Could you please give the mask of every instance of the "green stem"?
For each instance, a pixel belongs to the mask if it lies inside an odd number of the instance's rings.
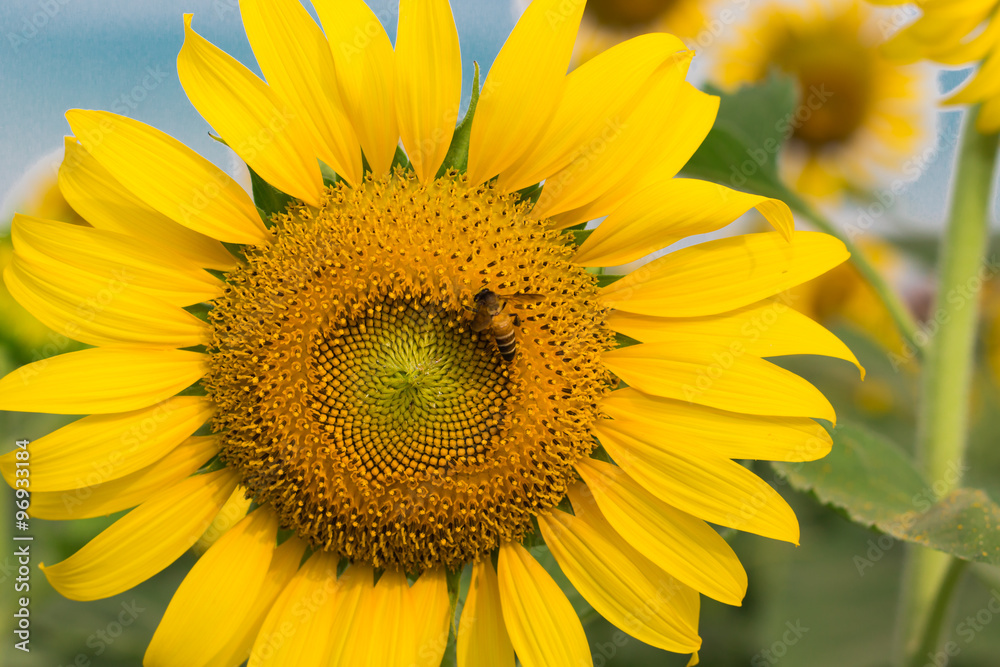
[[[969,402],[984,256],[987,245],[993,171],[998,144],[997,135],[983,136],[975,132],[973,114],[969,114],[960,152],[952,210],[939,261],[939,284],[933,320],[939,327],[926,346],[916,452],[918,463],[928,483],[943,496],[960,485],[968,430]],[[920,653],[934,630],[929,624],[942,592],[950,594],[946,587],[951,559],[944,554],[908,545],[899,618],[897,657],[903,665],[920,664],[926,656]]]
[[[893,320],[902,336],[917,359],[921,359],[924,351],[920,340],[918,324],[909,310],[885,279],[869,261],[867,255],[845,234],[834,224],[803,200],[795,197],[785,201],[788,205],[808,220],[819,230],[836,237],[844,243],[851,255],[851,261],[880,298]]]
[[[963,560],[951,558],[950,563],[944,575],[935,597],[924,628],[920,645],[910,662],[913,667],[921,667],[926,664],[937,651],[944,638],[943,628],[949,614],[954,593],[969,563]]]

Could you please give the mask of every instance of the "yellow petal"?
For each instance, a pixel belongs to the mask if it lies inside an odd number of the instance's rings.
[[[395,570],[386,570],[375,587],[360,585],[357,604],[358,618],[367,621],[352,624],[353,635],[348,644],[346,656],[342,655],[333,664],[360,664],[376,667],[394,667],[398,665],[439,665],[447,643],[450,605],[444,571],[425,572],[418,581],[425,580],[423,584],[411,590],[405,573]]]
[[[571,604],[557,584],[539,563],[518,543],[507,543],[500,546],[498,566],[498,578],[501,606],[505,625],[520,663],[525,667],[579,667],[592,666],[590,651],[582,625]]]
[[[550,513],[538,515],[539,526],[546,543],[555,557],[562,571],[581,595],[603,616],[620,629],[643,642],[672,652],[689,652],[698,648],[701,643],[696,629],[672,609],[657,605],[659,581],[650,579],[623,553],[619,550],[595,528],[578,517],[557,510]]]
[[[129,275],[126,268],[116,277],[101,278],[59,262],[47,261],[41,266],[28,263],[17,253],[4,272],[4,281],[13,297],[42,323],[58,333],[87,344],[136,347],[175,348],[209,344],[211,335],[209,325],[183,309],[136,290],[129,282]]]
[[[310,137],[291,106],[279,99],[270,88],[239,62],[193,31],[190,14],[185,14],[185,40],[177,60],[178,76],[189,99],[202,116],[240,157],[263,179],[274,187],[317,207],[324,187]]]
[[[659,582],[656,587],[658,593],[651,599],[646,602],[651,605],[668,606],[676,613],[680,622],[689,627],[697,634],[699,619],[701,596],[696,590],[682,583],[655,563],[644,556],[637,550],[612,527],[597,505],[592,491],[582,481],[568,486],[567,496],[572,505],[574,515],[596,530],[635,566],[651,581]]]
[[[334,62],[325,35],[298,0],[241,0],[239,7],[247,35],[261,70],[273,94],[288,105],[310,134],[315,155],[329,166],[348,183],[356,185],[360,183],[362,171],[360,144],[344,110],[337,84]]]
[[[843,243],[829,235],[813,232],[799,232],[789,241],[773,232],[725,238],[682,249],[647,264],[602,290],[601,299],[604,304],[622,311],[665,317],[693,317],[727,312],[767,298],[812,279],[846,260],[850,256]]]
[[[330,636],[338,630],[334,620],[340,601],[340,586],[337,580],[338,557],[318,550],[302,566],[277,598],[267,615],[254,641],[247,667],[339,664],[330,661]],[[347,575],[353,568],[348,568],[343,575]]]
[[[209,399],[198,397],[175,397],[154,406],[123,414],[86,416],[31,443],[31,490],[48,492],[87,488],[126,476],[154,463],[165,456],[202,426],[213,412],[213,405]],[[0,457],[0,469],[6,479],[11,480],[14,470],[13,453]]]
[[[712,456],[702,452],[688,452],[663,441],[640,423],[617,420],[603,420],[594,429],[606,450],[625,472],[654,496],[687,513],[713,523],[797,544],[799,535],[798,524],[793,511],[773,489],[746,468],[733,461]],[[609,517],[614,526],[618,523]]]
[[[344,571],[338,581],[336,614],[329,632],[329,657],[327,662],[316,664],[344,665],[365,664],[362,659],[367,653],[367,648],[373,615],[374,570],[369,566],[353,564]]]
[[[846,345],[824,327],[775,298],[720,315],[692,318],[664,318],[614,311],[608,317],[605,323],[613,330],[643,342],[683,344],[695,341],[727,348],[737,344],[741,352],[760,357],[774,357],[805,354],[827,356],[846,360],[858,367],[864,379],[864,370],[855,356]]]
[[[609,393],[602,401],[600,407],[605,414],[616,419],[643,423],[665,442],[691,443],[711,455],[725,458],[788,461],[812,461],[826,456],[832,448],[832,439],[827,431],[812,419],[779,417],[754,416],[729,412],[645,394],[629,386]]]
[[[36,264],[59,262],[108,280],[117,278],[130,286],[153,295],[173,305],[186,306],[216,298],[224,292],[224,283],[203,270],[193,268],[179,256],[175,262],[170,248],[157,246],[155,238],[142,241],[120,233],[15,214],[11,232],[15,249],[19,255]]]
[[[246,487],[239,485],[235,489],[204,532],[199,538],[192,550],[197,555],[204,554],[223,536],[248,515],[253,501],[252,495],[248,495]]]
[[[778,200],[744,193],[709,182],[689,179],[669,179],[632,196],[605,219],[583,243],[574,259],[577,264],[589,266],[618,266],[634,261],[687,237],[717,230],[728,225],[752,208],[756,208],[787,238],[791,238],[794,222],[790,209]]]
[[[65,156],[59,170],[59,189],[69,204],[95,228],[128,235],[147,248],[154,247],[158,256],[188,262],[198,267],[206,267],[226,271],[236,266],[236,260],[219,241],[180,225],[147,205],[126,188],[72,137],[66,137]]]
[[[67,559],[50,567],[41,566],[50,584],[63,596],[75,600],[93,600],[112,596],[127,590],[165,569],[191,547],[216,513],[237,483],[236,475],[227,469],[218,472],[192,477],[154,496],[116,522]]]
[[[66,117],[74,133],[88,153],[92,155],[110,175],[146,205],[178,224],[218,240],[235,243],[263,245],[267,243],[268,235],[251,199],[239,184],[223,171],[172,137],[156,129],[132,119],[103,111],[70,110]]]
[[[627,180],[631,191],[634,191],[636,177],[644,172],[651,160],[653,152],[658,152],[674,131],[672,123],[664,123],[665,111],[674,105],[684,82],[684,78],[693,53],[687,50],[674,56],[656,72],[633,111],[600,141],[592,144],[566,167],[548,178],[533,211],[537,217],[545,218],[589,204]]]
[[[216,436],[192,437],[167,454],[163,459],[135,472],[114,480],[93,485],[60,491],[47,492],[32,490],[30,512],[33,517],[52,520],[67,520],[104,516],[139,505],[162,490],[172,487],[194,473],[220,450],[218,440]]]
[[[701,144],[713,125],[718,111],[720,98],[703,93],[684,81],[680,81],[672,100],[663,97],[665,106],[650,108],[642,122],[652,122],[656,137],[649,136],[650,129],[645,129],[638,140],[647,150],[637,150],[614,158],[623,169],[619,174],[609,167],[605,168],[607,179],[596,192],[587,197],[584,204],[553,217],[556,227],[561,229],[608,215],[639,192],[674,177],[687,162]],[[690,60],[690,54],[684,54],[684,58],[678,57],[677,67],[685,67]],[[670,118],[670,123],[663,123],[662,118]]]
[[[94,348],[65,354],[26,365],[0,379],[0,409],[4,410],[56,414],[102,414],[124,412],[144,408],[166,399],[196,382],[205,372],[205,354],[175,350],[137,350]]]
[[[581,0],[534,0],[523,13],[491,67],[481,93],[471,127],[468,166],[468,176],[473,184],[485,182],[514,164],[541,136],[552,119],[566,87],[566,74],[585,2]]]
[[[277,515],[266,505],[251,513],[225,535],[195,563],[174,594],[156,630],[144,656],[144,665],[151,667],[162,665],[187,665],[195,667],[204,665],[238,633],[243,622],[250,613],[254,600],[263,587],[275,548],[278,526]]]
[[[313,5],[323,25],[335,65],[338,84],[345,110],[356,132],[365,156],[375,176],[381,176],[389,170],[399,139],[394,93],[395,62],[392,44],[378,18],[362,0],[316,0]]]
[[[410,589],[408,607],[402,611],[412,617],[415,622],[415,643],[412,655],[405,664],[420,667],[440,667],[448,642],[452,612],[447,585],[447,579],[443,567],[423,572]]]
[[[993,97],[983,103],[976,118],[976,127],[979,132],[983,134],[991,134],[1000,130],[1000,97]],[[1000,21],[995,21],[996,25],[1000,25]]]
[[[469,591],[462,612],[457,634],[457,667],[514,667],[514,650],[506,630],[501,609],[499,587],[496,573],[489,558],[484,557],[474,563]]]
[[[372,591],[372,597],[367,602],[367,607],[373,612],[368,618],[373,622],[370,630],[356,638],[356,648],[362,650],[354,656],[365,658],[348,664],[364,664],[373,667],[390,667],[413,664],[413,651],[416,645],[415,625],[417,610],[410,605],[409,585],[405,573],[394,570],[386,570]]]
[[[589,459],[577,465],[577,469],[597,503],[602,514],[624,540],[647,558],[681,582],[706,595],[727,604],[739,605],[746,592],[747,576],[736,555],[722,537],[703,521],[662,501],[634,481],[617,466]],[[669,649],[680,652],[684,649]]]
[[[253,643],[259,632],[278,595],[286,588],[298,569],[307,545],[304,541],[292,535],[275,550],[263,583],[239,629],[232,635],[226,645],[206,664],[212,667],[230,667],[243,664],[249,656]]]
[[[528,151],[500,174],[497,186],[504,192],[516,191],[540,181],[562,169],[586,149],[591,142],[598,142],[611,136],[618,130],[641,96],[642,90],[656,69],[673,54],[685,50],[684,44],[671,34],[653,33],[639,36],[616,45],[591,59],[569,74],[566,80],[566,90],[556,109],[552,120],[537,140],[528,146]]]
[[[945,104],[969,104],[978,102],[994,96],[1000,91],[1000,49],[995,49],[982,63],[970,82],[946,100]]]
[[[401,0],[395,48],[396,83],[395,92],[396,115],[403,144],[417,177],[424,183],[434,179],[447,154],[456,124],[461,99],[462,73],[459,39],[448,0]]]
[[[735,412],[758,415],[819,418],[835,423],[836,417],[832,406],[819,390],[807,381],[789,371],[737,349],[701,343],[690,343],[680,346],[668,343],[647,343],[614,350],[605,354],[603,358],[606,367],[631,386],[645,393]]]

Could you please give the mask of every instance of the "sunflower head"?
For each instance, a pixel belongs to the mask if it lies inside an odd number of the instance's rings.
[[[589,430],[611,378],[600,362],[613,340],[598,304],[596,278],[572,263],[572,239],[533,217],[525,201],[452,172],[423,186],[412,173],[399,169],[380,179],[370,177],[357,187],[338,186],[325,194],[318,208],[296,206],[277,218],[272,243],[248,253],[246,264],[226,276],[229,286],[212,311],[212,351],[204,384],[218,411],[213,425],[223,436],[222,458],[235,467],[255,497],[275,508],[285,525],[317,547],[378,567],[390,565],[416,572],[442,564],[455,568],[531,531],[531,516],[557,505],[574,479],[573,466],[595,446]],[[473,332],[474,297],[486,290],[502,295],[504,317],[518,345],[512,360],[504,360],[490,331]],[[506,302],[526,293],[538,297],[524,309]]]

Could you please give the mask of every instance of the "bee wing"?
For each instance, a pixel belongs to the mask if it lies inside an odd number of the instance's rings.
[[[477,311],[470,325],[471,330],[474,332],[479,333],[489,329],[492,323],[492,318],[484,307],[477,310]]]
[[[511,304],[516,306],[521,305],[531,305],[541,303],[546,298],[542,295],[536,294],[515,294],[510,296],[505,296],[504,299]]]

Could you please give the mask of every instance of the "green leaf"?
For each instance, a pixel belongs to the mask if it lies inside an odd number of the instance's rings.
[[[283,213],[287,207],[295,198],[277,189],[262,178],[252,169],[248,167],[250,174],[254,202],[259,210],[265,223],[269,223],[273,215]]]
[[[948,553],[963,560],[1000,565],[1000,507],[982,489],[956,489],[924,513],[910,512],[896,519],[897,530],[889,533],[897,537]]]
[[[858,426],[842,424],[832,431],[834,445],[831,454],[818,461],[799,463],[772,463],[773,468],[796,489],[811,492],[823,503],[839,508],[854,522],[874,528],[897,539],[915,543],[950,554],[964,560],[1000,565],[1000,507],[985,492],[975,489],[957,489],[938,502],[932,486],[925,481],[908,455],[893,443]]]
[[[467,170],[469,144],[472,122],[479,98],[480,92],[480,72],[478,62],[476,62],[472,94],[470,103],[466,115],[456,128],[450,145],[442,166],[437,175],[440,179],[450,168],[463,173]]]
[[[892,520],[901,514],[915,509],[913,498],[925,492],[927,485],[907,454],[893,443],[859,426],[842,424],[831,432],[834,442],[831,453],[818,461],[794,463],[772,463],[773,467],[796,489],[813,492],[821,502],[844,509],[851,520],[869,526]]]
[[[767,194],[783,194],[789,191],[778,176],[777,159],[783,145],[793,131],[792,125],[798,96],[794,79],[773,74],[768,79],[758,84],[745,86],[731,94],[709,87],[707,92],[721,97],[719,112],[713,127],[702,144],[683,169],[686,175],[726,185],[733,188]]]

